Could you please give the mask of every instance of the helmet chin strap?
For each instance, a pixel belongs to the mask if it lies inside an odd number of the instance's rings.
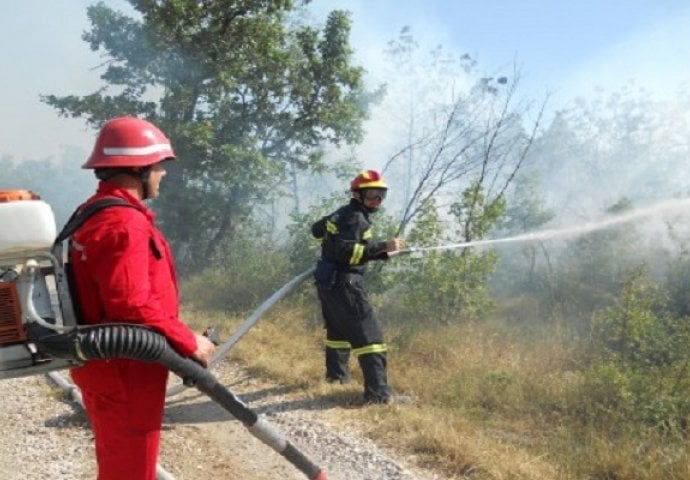
[[[151,194],[150,190],[149,183],[151,169],[150,165],[141,169],[139,173],[139,178],[142,183],[142,200],[149,199]]]
[[[151,167],[147,166],[140,169],[126,168],[101,168],[95,170],[96,178],[103,181],[108,181],[119,175],[125,174],[135,178],[142,183],[142,200],[150,198],[150,190],[149,183]]]
[[[118,175],[125,174],[135,178],[141,182],[142,186],[142,201],[151,198],[151,189],[149,184],[152,167],[147,165],[146,167],[134,168],[101,168],[95,170],[96,176],[100,180],[108,181]]]

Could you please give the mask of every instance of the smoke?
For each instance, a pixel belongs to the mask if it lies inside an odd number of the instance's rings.
[[[411,123],[411,112],[415,112],[414,129],[425,129],[424,107],[447,98],[468,86],[468,77],[460,70],[454,71],[454,81],[448,89],[435,88],[429,65],[441,58],[459,59],[467,53],[478,62],[481,75],[498,77],[518,66],[524,73],[521,92],[528,101],[540,102],[547,90],[554,93],[549,105],[549,128],[557,111],[577,108],[576,97],[595,98],[598,85],[611,94],[621,94],[621,104],[633,93],[620,89],[632,78],[637,88],[646,88],[655,99],[651,137],[611,156],[603,153],[614,144],[610,135],[607,146],[596,132],[579,140],[587,149],[558,152],[544,148],[530,159],[541,176],[548,204],[560,214],[570,216],[566,221],[585,221],[624,195],[635,200],[671,198],[688,192],[683,159],[688,157],[687,98],[678,103],[678,91],[690,71],[690,32],[686,27],[690,19],[690,6],[653,5],[643,1],[629,3],[624,10],[606,2],[503,4],[498,8],[484,2],[411,1],[324,0],[306,5],[315,23],[323,22],[328,12],[336,8],[352,11],[353,61],[365,67],[370,89],[386,84],[388,95],[371,113],[365,141],[353,151],[332,151],[334,162],[352,156],[363,166],[382,169],[405,142]],[[102,85],[97,68],[104,60],[90,51],[80,34],[87,29],[86,8],[93,0],[76,0],[64,3],[28,0],[21,2],[3,2],[0,6],[0,41],[9,48],[0,50],[0,62],[9,67],[3,70],[3,114],[0,118],[0,154],[15,160],[59,159],[66,146],[89,150],[95,134],[81,119],[60,118],[53,108],[39,102],[39,94],[53,93],[59,95],[91,93]],[[385,62],[388,42],[397,38],[405,25],[409,25],[418,48],[406,71]],[[410,187],[410,171],[390,171],[391,200]],[[109,0],[108,5],[131,15],[132,7],[126,0]],[[620,117],[634,119],[637,111]],[[560,140],[554,132],[552,146]]]
[[[96,91],[102,84],[99,78],[100,71],[95,69],[105,61],[91,51],[88,44],[81,39],[81,34],[89,28],[86,13],[87,6],[97,2],[90,0],[73,0],[66,2],[46,2],[42,0],[28,0],[20,2],[0,2],[0,60],[3,67],[0,83],[3,96],[0,119],[0,155],[8,156],[16,160],[59,159],[64,149],[79,148],[89,152],[95,133],[80,119],[60,117],[55,109],[40,102],[40,94],[69,95],[83,95]],[[125,0],[109,0],[108,5],[129,13],[132,9]]]
[[[547,241],[574,238],[593,232],[644,220],[650,220],[655,224],[663,223],[663,219],[659,216],[687,213],[690,206],[690,199],[680,199],[678,200],[671,200],[633,210],[624,214],[612,216],[578,225],[559,229],[548,229],[502,238],[482,240],[428,247],[412,248],[411,252],[420,252],[440,250],[449,250],[474,247],[481,247],[509,243]]]
[[[578,96],[590,96],[595,93],[596,88],[611,88],[629,81],[671,100],[674,96],[676,88],[687,82],[689,78],[687,59],[690,59],[690,33],[687,28],[690,17],[690,6],[680,6],[677,11],[659,18],[652,17],[639,28],[626,32],[576,66],[568,76],[564,78],[561,87],[566,92],[578,92]]]

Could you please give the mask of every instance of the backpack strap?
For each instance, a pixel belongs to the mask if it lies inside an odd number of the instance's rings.
[[[138,207],[118,197],[104,197],[93,202],[82,208],[77,208],[71,216],[56,238],[51,252],[56,261],[55,268],[56,287],[63,321],[65,325],[78,325],[83,324],[80,306],[74,287],[71,268],[67,256],[63,254],[63,243],[90,217],[102,209],[113,206],[129,207],[138,209]]]
[[[110,206],[120,206],[138,209],[137,206],[131,204],[123,199],[115,197],[107,197],[95,201],[87,205],[81,209],[77,209],[70,217],[55,240],[54,245],[60,244],[74,233],[86,220],[99,211]]]

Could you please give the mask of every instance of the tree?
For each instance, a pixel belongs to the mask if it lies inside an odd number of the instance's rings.
[[[548,280],[551,273],[550,257],[546,242],[540,241],[503,246],[500,251],[501,275],[497,275],[495,284],[500,287],[502,292],[524,292],[529,291],[533,295],[545,290],[544,286],[549,286]],[[522,173],[515,178],[506,201],[506,211],[496,228],[492,230],[492,236],[499,238],[508,238],[515,235],[536,232],[555,217],[555,213],[546,207],[543,198],[543,188],[539,183],[535,175]],[[543,257],[546,269],[540,269],[540,257]]]
[[[397,232],[402,235],[409,229],[408,240],[467,242],[484,238],[506,212],[506,191],[521,167],[538,131],[544,106],[539,109],[535,120],[526,129],[524,125],[532,105],[516,100],[520,74],[515,70],[510,77],[479,75],[476,61],[466,54],[457,58],[438,47],[420,61],[415,54],[418,48],[409,28],[404,28],[398,39],[389,44],[389,52],[396,69],[406,73],[403,78],[391,77],[394,81],[386,87],[396,105],[383,105],[396,113],[399,143],[383,169],[392,176],[401,173],[407,180]],[[496,263],[496,253],[464,249],[456,251],[428,252],[424,257],[401,261],[399,271],[404,273],[400,288],[406,288],[408,305],[427,314],[442,317],[473,318],[490,306],[487,283]],[[423,229],[429,229],[434,235],[425,235]]]
[[[61,115],[85,118],[95,128],[114,115],[137,115],[157,123],[170,136],[179,159],[168,168],[167,185],[155,205],[160,212],[161,223],[176,249],[182,272],[197,271],[206,266],[221,242],[231,238],[238,225],[253,214],[254,207],[290,193],[297,203],[296,179],[301,172],[321,169],[321,150],[324,144],[350,144],[359,141],[369,98],[363,87],[363,69],[351,65],[351,49],[348,43],[350,20],[346,12],[331,11],[323,30],[290,22],[296,2],[289,0],[204,0],[200,1],[128,0],[142,18],[134,19],[111,9],[101,2],[87,9],[92,28],[82,36],[92,50],[105,52],[103,79],[107,86],[87,96],[44,96],[42,100],[56,108]]]
[[[558,264],[551,284],[554,304],[551,310],[566,313],[570,326],[586,331],[589,326],[592,313],[609,306],[613,301],[623,278],[636,268],[645,264],[647,249],[640,248],[643,236],[635,224],[621,224],[573,238],[567,241],[560,257],[553,261]],[[622,198],[605,210],[606,215],[617,215],[632,210],[634,204],[628,199]]]
[[[517,91],[520,79],[519,71],[513,71],[511,76],[480,76],[477,71],[477,62],[466,53],[457,59],[439,47],[432,51],[423,68],[416,68],[414,53],[418,47],[408,28],[404,28],[397,40],[390,43],[389,53],[397,69],[404,69],[409,75],[406,81],[409,103],[404,108],[402,127],[406,132],[399,136],[407,139],[390,158],[384,170],[388,169],[405,171],[410,183],[406,190],[399,229],[402,233],[418,215],[429,199],[437,197],[439,207],[455,205],[457,192],[461,191],[468,195],[462,200],[466,223],[460,233],[462,241],[472,241],[472,232],[478,229],[470,223],[483,221],[474,210],[480,208],[488,212],[497,207],[503,200],[507,189],[522,165],[538,131],[545,103],[538,110],[536,118],[527,130],[523,124],[532,105],[517,100]]]
[[[686,164],[690,145],[690,114],[688,109],[690,99],[686,88],[682,88],[670,98],[660,98],[641,88],[635,88],[633,84],[628,84],[613,92],[601,91],[590,99],[576,99],[572,105],[559,111],[545,133],[534,145],[527,170],[533,169],[538,172],[548,201],[558,211],[561,218],[568,214],[580,221],[619,198],[624,197],[641,204],[687,194]]]
[[[476,251],[470,248],[464,248],[460,250],[432,251],[420,259],[411,258],[403,283],[408,290],[405,299],[406,303],[429,316],[444,321],[455,320],[467,320],[476,318],[492,306],[488,290],[488,281],[496,265],[497,256],[494,250]],[[486,205],[482,194],[472,185],[462,193],[460,200],[453,204],[451,210],[458,226],[463,231],[469,226],[474,230],[463,234],[481,237],[503,214],[503,204]],[[441,240],[441,222],[431,200],[423,204],[422,214],[410,232],[411,240],[421,239],[426,243],[430,240]],[[482,219],[475,221],[467,218],[468,215],[477,215]]]

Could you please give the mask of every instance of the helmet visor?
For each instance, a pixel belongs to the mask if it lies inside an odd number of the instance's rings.
[[[386,197],[387,191],[386,189],[378,188],[371,188],[367,189],[363,189],[362,194],[364,199],[369,200],[379,199],[379,201],[383,201]]]

